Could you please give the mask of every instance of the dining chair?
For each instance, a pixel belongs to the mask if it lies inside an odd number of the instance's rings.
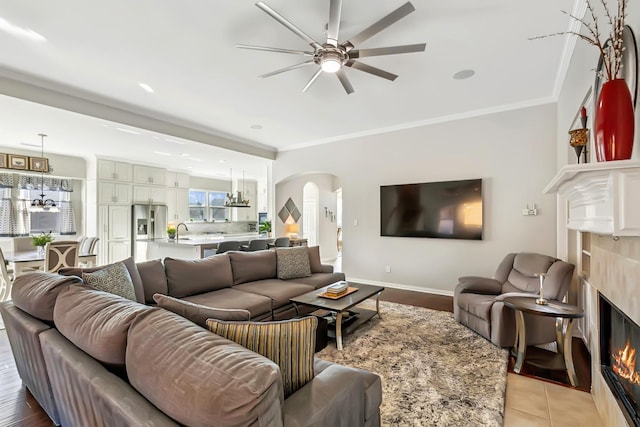
[[[273,244],[273,247],[289,247],[290,245],[290,238],[288,237],[280,237],[276,238]]]
[[[78,247],[78,254],[80,258],[78,262],[80,266],[90,267],[94,266],[97,258],[95,251],[99,237],[85,237]]]
[[[215,254],[219,254],[224,253],[228,251],[240,251],[240,247],[241,245],[239,241],[223,241],[218,244],[218,247]]]
[[[45,261],[44,266],[46,271],[54,273],[64,267],[78,267],[78,241],[54,241],[48,243],[45,247]]]
[[[27,236],[23,237],[12,237],[12,251],[14,254],[20,252],[28,252],[36,250],[36,248],[33,244],[31,237]],[[37,267],[23,267],[21,272],[38,271],[40,269]]]
[[[249,241],[249,245],[243,245],[241,246],[241,250],[246,251],[250,251],[267,250],[268,248],[268,241],[263,239],[256,239]]]
[[[11,274],[13,273],[13,270],[8,269],[6,263],[1,247],[0,249],[0,302],[3,302],[9,300],[11,296],[11,287],[13,282],[11,278]]]

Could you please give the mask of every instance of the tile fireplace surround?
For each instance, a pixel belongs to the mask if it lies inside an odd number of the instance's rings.
[[[594,399],[604,423],[608,426],[625,426],[629,425],[600,371],[599,344],[600,340],[598,314],[598,291],[636,323],[640,325],[640,237],[621,237],[616,241],[612,236],[598,235],[593,234],[591,242],[591,273],[590,284],[586,284],[587,296],[587,303],[585,309],[589,321],[588,330],[588,344],[592,357],[592,392]]]

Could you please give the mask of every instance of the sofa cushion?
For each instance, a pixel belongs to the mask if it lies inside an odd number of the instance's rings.
[[[19,275],[15,280],[12,289],[11,295],[14,305],[30,315],[38,319],[49,322],[53,322],[54,318],[54,306],[59,293],[70,285],[75,284],[80,284],[83,282],[77,277],[64,277],[57,274],[42,272],[35,272]]]
[[[311,273],[319,273],[323,272],[322,264],[319,250],[319,246],[314,246],[312,247],[308,247],[310,266]]]
[[[188,301],[174,298],[166,295],[156,294],[152,297],[159,307],[163,308],[181,316],[205,328],[207,319],[212,318],[220,320],[235,321],[249,321],[251,317],[249,310],[239,309],[225,309],[208,307]]]
[[[131,385],[159,409],[182,425],[199,426],[238,426],[243,425],[260,426],[281,425],[282,416],[280,407],[283,399],[280,373],[276,364],[262,356],[208,331],[179,316],[159,308],[154,308],[138,317],[129,330],[126,365]]]
[[[272,360],[279,365],[282,378],[285,399],[314,378],[314,353],[317,319],[314,315],[299,319],[271,322],[228,322],[211,319],[207,320],[207,325],[210,331],[233,341]]]
[[[275,251],[269,250],[261,250],[263,251],[241,252],[231,252],[229,255],[233,272],[233,284],[239,284],[258,280],[276,278],[276,256]]]
[[[275,309],[280,307],[289,303],[290,298],[315,290],[312,286],[300,283],[285,281],[277,279],[269,279],[267,280],[261,280],[234,286],[233,288],[241,291],[248,292],[268,297],[273,301],[272,306]]]
[[[143,304],[145,301],[143,285],[142,281],[133,257],[129,257],[121,261],[126,267],[130,275],[135,291],[136,301]],[[58,271],[58,274],[69,276],[75,276],[82,277],[83,272],[94,272],[108,267],[113,264],[88,268],[69,267],[63,268]]]
[[[259,318],[263,318],[264,313],[271,315],[272,311],[272,303],[269,297],[264,296],[253,293],[244,292],[233,288],[225,288],[219,290],[183,298],[184,300],[205,306],[212,307],[230,309],[244,309],[249,311],[252,319]]]
[[[125,365],[125,349],[127,345],[127,335],[129,327],[137,315],[152,308],[107,292],[97,290],[84,286],[72,285],[60,293],[54,308],[54,321],[58,330],[70,341],[97,360],[105,364],[116,367]]]
[[[82,272],[82,278],[85,283],[99,290],[111,293],[133,301],[137,300],[131,278],[127,269],[123,263],[116,263],[93,273]]]
[[[143,284],[145,303],[148,304],[153,304],[154,302],[153,296],[155,293],[164,294],[168,294],[167,281],[164,265],[160,259],[157,259],[144,262],[136,263]]]
[[[277,264],[277,277],[284,280],[302,277],[307,277],[311,275],[309,253],[307,247],[301,246],[297,247],[285,248],[280,247],[276,248]]]
[[[232,272],[228,254],[219,254],[202,259],[190,260],[175,259],[167,256],[164,260],[167,282],[168,294],[175,297],[180,298],[212,291],[232,286],[233,282]]]
[[[299,278],[291,279],[291,282],[299,283],[309,285],[314,287],[314,289],[318,289],[340,281],[346,280],[344,273],[339,272],[337,273],[315,273],[308,277]]]

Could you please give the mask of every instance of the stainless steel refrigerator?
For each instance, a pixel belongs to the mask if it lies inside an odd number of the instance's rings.
[[[136,262],[141,262],[146,261],[146,257],[148,242],[157,239],[166,239],[167,213],[167,206],[163,205],[134,204],[132,207],[132,235],[131,233],[133,255]]]

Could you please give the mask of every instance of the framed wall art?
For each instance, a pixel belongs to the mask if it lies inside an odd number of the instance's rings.
[[[28,166],[28,160],[27,156],[10,154],[8,156],[8,164],[10,169],[26,170]]]
[[[7,154],[0,154],[0,168],[8,168],[7,159]]]
[[[44,172],[49,172],[48,158],[29,157],[29,168],[31,171]]]

